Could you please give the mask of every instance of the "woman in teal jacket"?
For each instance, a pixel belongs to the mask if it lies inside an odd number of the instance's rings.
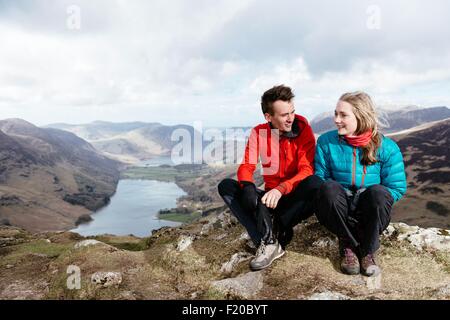
[[[342,271],[348,274],[355,274],[362,273],[368,276],[377,275],[380,271],[375,260],[375,254],[380,246],[379,235],[389,226],[391,209],[394,203],[400,199],[406,191],[406,179],[402,155],[399,148],[395,142],[379,133],[374,105],[369,95],[363,92],[356,92],[343,94],[337,103],[334,120],[337,130],[328,132],[318,137],[315,159],[315,175],[325,180],[317,194],[317,207],[316,214],[319,221],[332,232],[338,236]]]

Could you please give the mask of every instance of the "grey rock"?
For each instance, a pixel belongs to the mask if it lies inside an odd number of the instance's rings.
[[[74,248],[77,249],[90,246],[97,245],[106,245],[105,243],[92,239],[88,239],[79,242],[74,245]]]
[[[324,237],[326,238],[321,238],[315,241],[312,245],[316,247],[322,248],[333,247],[337,246],[337,241],[328,237]]]
[[[201,231],[200,230],[200,235],[206,235],[210,233],[213,229],[214,228],[212,223],[208,223],[203,225]]]
[[[117,286],[121,284],[122,280],[122,276],[120,272],[97,272],[91,275],[91,282],[95,284],[100,285],[103,287]]]
[[[215,237],[214,236],[214,240],[220,240],[224,239],[227,235],[228,234],[224,233],[219,235]]]
[[[48,255],[47,254],[37,253],[29,253],[30,255],[35,257],[42,258],[48,258]]]
[[[136,300],[136,298],[132,291],[123,291],[125,292],[121,292],[119,298],[120,296],[120,300]]]
[[[247,232],[243,232],[238,238],[231,242],[245,242],[245,245],[252,251],[256,250],[257,249],[256,246],[251,239]]]
[[[218,219],[217,222],[219,222],[221,226],[221,228],[226,228],[232,225],[233,218],[230,214],[226,212],[223,212],[218,215]]]
[[[241,262],[248,260],[252,258],[252,255],[246,252],[240,252],[232,255],[231,259],[227,262],[223,264],[220,270],[223,273],[231,273],[236,266]]]
[[[257,248],[253,241],[252,240],[248,240],[246,243],[246,245],[249,249],[254,250],[258,249]]]
[[[448,284],[436,290],[436,294],[435,294],[438,298],[442,299],[443,298],[450,298],[450,284]]]
[[[392,236],[396,230],[394,226],[391,224],[390,224],[383,233],[383,236],[388,237]]]
[[[364,277],[361,275],[357,276],[355,276],[349,277],[349,281],[354,285],[365,286],[366,284],[366,282],[365,278],[367,277]]]
[[[248,299],[255,296],[263,287],[263,275],[261,270],[257,272],[250,272],[239,276],[235,278],[231,278],[212,282],[212,287],[222,293],[235,295],[243,298]]]
[[[44,282],[34,282],[34,283],[22,280],[17,280],[5,286],[2,291],[0,288],[0,298],[8,300],[42,300],[45,294],[45,289],[48,283]]]
[[[176,250],[180,252],[184,251],[185,250],[190,247],[194,239],[193,236],[186,236],[184,235],[180,237],[176,246]]]
[[[243,232],[238,239],[240,241],[245,240],[249,240],[251,239],[248,233],[247,232]]]
[[[350,300],[351,298],[347,296],[337,292],[327,291],[323,291],[325,292],[315,293],[308,298],[307,300]]]
[[[11,237],[4,237],[0,238],[0,247],[1,247],[12,245],[17,243],[15,242],[17,242],[15,238]]]
[[[410,226],[404,223],[395,223],[390,225],[392,225],[398,233],[397,240],[402,241],[408,241],[412,245],[418,250],[420,251],[424,249],[434,249],[442,251],[450,251],[450,230],[446,230],[435,228],[421,228],[417,226]]]

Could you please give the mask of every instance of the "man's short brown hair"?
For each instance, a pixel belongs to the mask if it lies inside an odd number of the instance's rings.
[[[292,92],[291,88],[283,85],[278,85],[280,86],[275,86],[264,93],[261,98],[261,105],[263,114],[268,113],[273,116],[273,103],[278,100],[286,101],[287,102],[296,96]]]

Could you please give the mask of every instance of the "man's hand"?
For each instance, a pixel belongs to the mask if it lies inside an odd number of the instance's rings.
[[[273,189],[264,194],[264,195],[261,200],[263,204],[267,206],[268,208],[275,209],[277,205],[279,200],[282,196],[282,193],[277,189]]]

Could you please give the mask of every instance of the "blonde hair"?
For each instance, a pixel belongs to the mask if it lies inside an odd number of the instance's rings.
[[[357,128],[354,134],[359,135],[372,129],[372,138],[368,145],[362,148],[363,155],[361,161],[362,165],[370,165],[376,163],[378,160],[376,154],[381,142],[382,137],[378,130],[378,121],[375,109],[375,105],[370,97],[367,93],[360,91],[345,93],[338,99],[341,101],[346,102],[352,105],[353,112],[357,120]]]

